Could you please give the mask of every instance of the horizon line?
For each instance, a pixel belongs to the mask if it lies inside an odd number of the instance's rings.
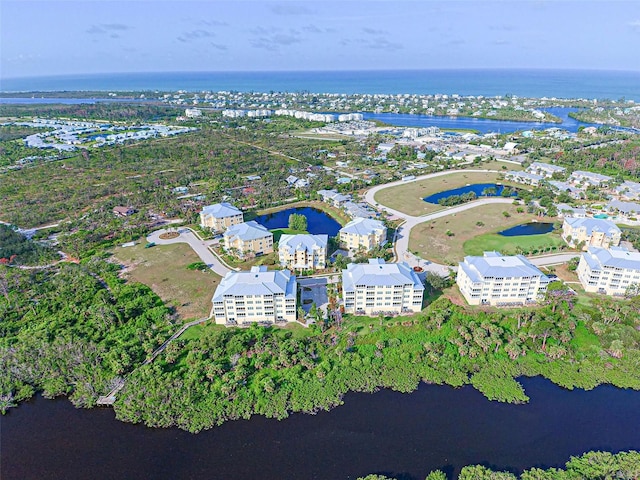
[[[605,72],[628,73],[640,73],[640,70],[633,70],[610,68],[566,68],[544,67],[438,67],[436,68],[407,68],[385,69],[320,69],[264,70],[177,70],[155,71],[132,71],[81,73],[69,73],[4,77],[0,75],[0,80],[18,80],[42,78],[57,78],[86,76],[93,77],[112,75],[141,75],[164,74],[248,74],[271,73],[325,73],[348,72],[356,73],[377,72],[423,72],[446,71],[547,71],[570,72]]]

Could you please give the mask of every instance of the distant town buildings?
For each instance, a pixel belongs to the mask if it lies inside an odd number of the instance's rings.
[[[243,213],[234,206],[229,203],[224,202],[221,203],[205,206],[200,213],[200,226],[203,228],[208,228],[215,232],[220,232],[224,231],[231,226],[239,224],[243,222]]]
[[[545,292],[550,279],[522,255],[510,256],[504,256],[497,252],[485,252],[483,256],[467,256],[459,265],[456,282],[462,294],[470,305],[514,306],[535,303]]]
[[[254,221],[250,221],[229,226],[223,234],[225,249],[229,252],[243,258],[250,254],[257,256],[267,254],[273,252],[273,234],[265,227]]]
[[[606,248],[619,245],[621,238],[621,230],[612,222],[605,219],[564,217],[562,237],[572,248],[582,244],[585,251],[589,246],[594,246]]]
[[[188,108],[186,109],[185,110],[185,116],[188,118],[197,118],[202,116],[202,112],[200,109],[196,108]]]
[[[417,275],[406,263],[393,263],[387,264],[381,259],[370,259],[368,264],[350,264],[342,273],[343,297],[345,312],[350,313],[369,315],[375,315],[379,312],[392,312],[396,313],[421,311],[422,306],[424,287]]]
[[[339,239],[352,253],[361,248],[368,252],[377,247],[385,245],[387,240],[387,229],[381,221],[359,217],[349,222],[339,230]]]
[[[539,185],[539,184],[544,178],[543,176],[531,173],[520,171],[509,171],[505,174],[505,178],[519,183],[535,186]]]
[[[295,277],[287,270],[268,271],[266,266],[252,267],[250,271],[237,272],[233,271],[226,274],[216,289],[212,299],[214,319],[217,324],[228,325],[244,325],[256,322],[263,324],[280,324],[296,320],[297,295],[297,282]]]
[[[280,264],[285,267],[294,270],[311,270],[324,269],[326,266],[326,262],[328,235],[324,234],[320,235],[304,234],[283,234],[279,240],[278,251]]]
[[[590,247],[582,255],[576,271],[579,279],[585,291],[615,296],[623,296],[631,285],[640,285],[640,252],[630,252],[622,247],[612,247],[608,249],[597,247]]]

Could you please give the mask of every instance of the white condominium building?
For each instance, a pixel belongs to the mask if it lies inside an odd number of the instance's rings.
[[[381,259],[370,259],[368,264],[349,264],[347,268],[342,271],[343,297],[345,312],[368,315],[376,315],[376,312],[419,312],[422,308],[424,287],[417,275],[406,263],[393,263],[387,264]]]
[[[461,292],[470,305],[488,305],[501,306],[522,305],[536,302],[540,295],[544,294],[550,279],[523,256],[504,256],[498,252],[485,252],[483,256],[466,256],[464,262],[460,262],[456,280]]]
[[[623,296],[630,285],[640,284],[640,252],[630,252],[622,247],[612,247],[608,249],[597,247],[589,247],[587,251],[583,253],[577,268],[578,277],[585,291],[617,296]]]
[[[575,247],[583,242],[585,251],[589,246],[594,246],[606,248],[610,246],[615,246],[619,245],[621,238],[621,230],[612,222],[606,219],[565,217],[563,224],[563,230],[562,237],[570,246]]]
[[[225,230],[229,227],[243,222],[243,213],[233,205],[225,202],[207,206],[206,205],[200,213],[200,225],[204,228],[209,228],[215,232],[220,232]]]
[[[297,280],[288,270],[268,271],[266,266],[252,267],[251,271],[231,272],[227,273],[218,286],[212,299],[215,323],[226,325],[240,325],[256,322],[267,324],[291,322],[296,320]]]
[[[265,227],[253,221],[230,226],[224,233],[224,247],[229,253],[236,254],[241,258],[250,252],[257,256],[267,254],[273,252],[273,234]]]
[[[327,251],[328,235],[296,234],[298,235],[283,234],[279,241],[278,251],[280,264],[285,267],[296,270],[309,270],[324,269],[326,266],[326,257]]]
[[[346,246],[351,251],[356,251],[361,247],[368,251],[385,244],[387,240],[387,229],[381,221],[368,218],[358,217],[346,224],[339,232],[339,238]]]

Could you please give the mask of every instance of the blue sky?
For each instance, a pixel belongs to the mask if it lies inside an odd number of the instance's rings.
[[[420,0],[380,1],[222,1],[158,1],[144,0],[112,1],[106,0],[58,1],[0,0],[0,77],[38,76],[89,73],[171,71],[340,70],[460,68],[555,68],[640,70],[640,1],[571,1],[567,0],[451,1]]]

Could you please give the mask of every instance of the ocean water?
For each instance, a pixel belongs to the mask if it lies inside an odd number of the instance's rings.
[[[486,96],[509,95],[540,97],[640,100],[640,72],[616,71],[554,70],[533,70],[464,69],[458,70],[347,71],[289,72],[175,72],[74,75],[0,79],[0,92],[62,91],[214,91],[266,92],[275,91],[330,93],[389,93],[482,95]]]

